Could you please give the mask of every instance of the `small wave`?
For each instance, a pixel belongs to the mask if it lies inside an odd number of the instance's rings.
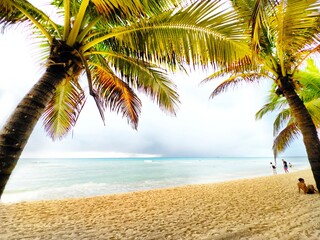
[[[43,188],[17,192],[8,192],[4,194],[1,200],[4,203],[11,203],[25,201],[43,200],[68,198],[92,196],[109,193],[110,184],[87,182],[89,183],[75,184],[69,186],[59,187]]]

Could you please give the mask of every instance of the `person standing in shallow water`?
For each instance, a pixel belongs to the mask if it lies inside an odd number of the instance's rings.
[[[271,162],[270,163],[273,170],[273,174],[277,174],[276,170],[276,166]]]
[[[287,163],[283,158],[282,160],[283,164],[285,173],[289,173],[288,168],[288,164]]]

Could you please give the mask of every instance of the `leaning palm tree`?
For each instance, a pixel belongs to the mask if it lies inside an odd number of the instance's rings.
[[[273,133],[275,137],[273,144],[274,157],[276,158],[278,154],[284,152],[289,147],[292,142],[300,136],[301,132],[284,97],[280,96],[275,93],[276,85],[274,84],[266,103],[256,114],[256,119],[260,119],[270,112],[279,111],[275,119],[273,126]],[[307,67],[301,71],[297,71],[294,76],[297,79],[299,79],[299,85],[297,89],[299,96],[308,110],[317,129],[320,129],[320,72],[312,58],[307,61]]]
[[[200,1],[160,0],[145,1],[141,0],[86,0],[80,1],[54,0],[50,3],[56,11],[52,17],[25,0],[2,0],[0,4],[0,23],[3,29],[15,24],[32,28],[34,37],[38,39],[47,52],[44,74],[19,104],[0,132],[0,197],[11,174],[39,118],[43,117],[45,129],[53,139],[59,139],[69,132],[76,122],[85,102],[86,94],[79,82],[80,76],[85,75],[90,95],[94,98],[102,119],[106,108],[121,114],[126,118],[133,128],[137,128],[141,104],[136,91],[145,93],[163,109],[174,115],[179,101],[175,87],[163,67],[173,70],[190,65],[200,65],[204,67],[214,64],[228,66],[236,59],[244,62],[247,46],[242,43],[243,37],[234,27],[244,22],[234,22],[232,9],[220,1]]]
[[[308,111],[297,93],[298,80],[294,75],[301,65],[309,57],[315,54],[319,54],[320,48],[320,34],[319,29],[320,5],[319,1],[313,0],[306,1],[296,0],[233,0],[232,4],[241,17],[238,19],[248,22],[247,29],[251,36],[248,40],[248,45],[252,48],[251,64],[244,64],[241,62],[231,67],[223,68],[208,77],[205,82],[220,76],[229,77],[214,90],[211,96],[212,97],[226,90],[229,86],[234,86],[242,82],[256,82],[262,79],[270,79],[277,85],[276,94],[283,96],[286,100],[290,108],[290,110],[302,134],[308,157],[316,183],[318,188],[320,188],[320,143],[317,134],[316,128]]]

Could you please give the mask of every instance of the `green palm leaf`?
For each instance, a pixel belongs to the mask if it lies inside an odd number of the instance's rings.
[[[312,117],[314,123],[317,128],[319,128],[320,126],[320,94],[318,94],[316,98],[305,103],[306,106],[309,112]]]
[[[274,140],[273,147],[274,156],[277,157],[279,153],[280,153],[286,150],[295,139],[297,139],[300,134],[300,131],[298,127],[295,123],[290,123],[282,130]]]
[[[117,75],[124,81],[132,88],[137,89],[144,93],[157,103],[161,109],[170,113],[175,114],[179,100],[178,101],[179,95],[173,90],[177,87],[169,80],[165,71],[156,67],[156,65],[150,65],[149,63],[139,60],[120,54],[114,52],[108,51],[106,52],[93,52],[90,54],[97,55],[104,55],[104,58],[99,58],[99,64],[101,65],[110,72],[111,69],[115,69],[115,75]],[[109,62],[111,66],[107,66]]]
[[[52,35],[53,33],[56,36],[60,37],[60,34],[58,30],[58,27],[45,13],[34,6],[27,1],[23,0],[15,0],[17,1],[9,0],[2,0],[0,3],[0,24],[4,29],[9,25],[22,23],[26,23],[33,28],[38,30],[45,36],[47,40],[51,43],[53,38]],[[50,26],[50,28],[56,30],[50,32],[46,29],[46,25]],[[37,36],[41,36],[40,34]]]
[[[255,116],[257,121],[261,119],[267,114],[271,112],[284,110],[283,109],[288,107],[288,105],[286,99],[282,96],[277,95],[276,92],[276,88],[277,88],[276,84],[273,84],[273,85],[270,91],[269,90],[269,95],[266,99],[266,101],[267,103],[257,112]]]
[[[79,115],[85,102],[85,96],[83,91],[77,83],[72,80],[65,80],[57,89],[54,96],[47,106],[42,117],[43,117],[44,126],[49,136],[53,139],[61,139],[76,123]]]
[[[309,59],[308,58],[306,67],[304,71],[300,71],[296,72],[295,77],[295,78],[299,79],[299,83],[303,86],[300,94],[302,99],[306,102],[308,102],[320,96],[320,74],[319,70],[316,65],[314,60],[313,59]]]
[[[213,98],[221,93],[226,91],[230,88],[233,87],[233,88],[237,86],[241,83],[250,83],[257,82],[260,78],[261,76],[258,74],[254,72],[250,73],[241,73],[230,76],[229,78],[225,80],[215,88],[213,92],[211,93],[210,97]]]
[[[275,137],[273,147],[274,152],[276,155],[284,151],[291,143],[300,134],[300,130],[284,97],[279,96],[275,93],[276,85],[274,85],[271,91],[266,104],[256,113],[256,119],[260,119],[269,112],[280,111],[276,117],[273,126],[273,133]],[[313,59],[308,59],[306,67],[302,70],[297,71],[294,76],[297,80],[299,78],[297,90],[307,109],[316,127],[319,128],[320,124],[320,73]]]
[[[117,47],[132,54],[137,53],[143,53],[152,61],[158,60],[174,54],[179,61],[188,64],[201,64],[205,65],[214,63],[217,64],[230,64],[244,57],[248,52],[247,44],[243,42],[246,37],[240,27],[235,27],[235,25],[243,25],[242,22],[237,21],[237,16],[233,14],[230,8],[222,7],[220,1],[199,1],[198,3],[177,12],[171,11],[165,12],[155,18],[148,18],[142,19],[138,22],[126,22],[122,27],[111,28],[111,32],[86,44],[82,49],[84,51],[88,50],[100,42],[108,41],[108,39],[112,39],[112,43],[117,42]],[[202,16],[211,16],[205,18]]]
[[[48,108],[52,111],[46,115],[45,126],[51,136],[57,139],[57,134],[65,134],[75,122],[78,112],[76,101],[68,88],[76,83],[71,81],[70,86],[65,81],[76,79],[78,74],[86,72],[90,94],[94,97],[103,120],[105,109],[121,113],[133,127],[137,127],[138,118],[141,110],[140,101],[135,91],[144,93],[157,103],[162,110],[175,115],[180,98],[176,92],[176,87],[163,67],[169,67],[175,71],[178,65],[182,70],[190,65],[198,65],[204,67],[226,67],[233,69],[251,70],[249,53],[250,47],[246,44],[251,34],[245,30],[247,22],[239,18],[238,13],[225,1],[212,0],[214,1],[146,0],[98,0],[70,1],[54,0],[50,3],[56,8],[54,20],[25,0],[8,0],[0,2],[0,7],[6,11],[0,13],[0,22],[7,24],[26,21],[35,27],[35,35],[43,46],[50,47],[51,51],[43,52],[50,56],[55,52],[54,48],[56,43],[71,49],[73,55],[66,64],[66,77],[64,81],[64,89],[58,89],[58,94],[67,100],[57,105],[54,100]],[[75,107],[74,112],[76,117],[64,117],[60,111],[65,108],[67,113],[71,115],[71,106]],[[49,61],[46,66],[56,65],[56,61]],[[54,122],[52,116],[59,116],[60,119]],[[249,81],[249,73],[245,79]],[[65,121],[70,121],[69,126]],[[11,12],[12,16],[6,13]]]
[[[131,0],[103,1],[105,0],[92,0],[92,4],[98,13],[103,15],[109,22],[113,22],[111,19],[118,21],[122,19],[130,20],[132,18],[137,18],[142,16],[149,17],[155,14],[158,14],[166,10],[171,9],[181,4],[181,1],[175,0],[163,1],[165,0],[153,0],[149,1]]]
[[[293,122],[294,120],[294,119],[289,108],[285,108],[287,109],[284,109],[279,113],[275,119],[273,126],[273,135],[276,136],[281,130],[282,127],[289,122]]]
[[[131,123],[132,127],[136,129],[138,125],[138,118],[141,111],[141,101],[128,85],[111,72],[98,66],[97,66],[92,69],[93,75],[93,87],[95,92],[97,92],[98,99],[102,106],[107,108],[118,113],[121,112],[123,116],[127,118],[129,123]]]
[[[319,16],[320,2],[316,0],[307,1],[291,0],[287,1],[271,0],[233,0],[231,2],[235,12],[239,17],[240,22],[247,23],[243,25],[235,25],[235,27],[242,28],[246,35],[251,35],[247,42],[252,51],[250,58],[251,66],[234,63],[233,68],[222,68],[217,71],[205,79],[204,82],[221,77],[227,78],[214,91],[210,96],[214,96],[245,81],[252,82],[253,78],[257,80],[265,78],[273,79],[275,86],[272,90],[273,92],[267,103],[257,112],[256,117],[258,119],[262,118],[266,113],[273,111],[280,111],[274,123],[274,134],[284,131],[284,136],[290,136],[285,131],[287,125],[298,121],[304,136],[309,134],[310,139],[316,140],[316,135],[315,130],[307,127],[312,125],[312,119],[316,126],[318,126],[319,113],[317,113],[318,103],[315,98],[319,98],[317,77],[305,72],[301,76],[299,69],[308,57],[318,55],[320,50],[319,31]],[[280,144],[280,149],[284,149],[284,140],[276,140],[275,142]],[[310,151],[311,146],[310,141],[306,145]],[[305,106],[301,104],[299,97],[304,101]],[[255,72],[256,76],[251,76],[251,72]],[[289,108],[288,101],[290,103],[291,111]],[[291,131],[296,131],[293,127]],[[282,139],[292,139],[290,137]],[[295,115],[296,119],[292,116]]]

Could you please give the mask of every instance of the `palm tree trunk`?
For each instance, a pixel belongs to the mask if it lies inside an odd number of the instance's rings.
[[[3,127],[0,133],[0,199],[6,184],[33,130],[48,103],[52,98],[56,88],[58,85],[65,77],[64,71],[61,71],[61,67],[54,65],[51,65],[38,82],[21,101],[16,108],[13,114],[9,118]]]
[[[318,137],[316,128],[308,111],[302,101],[297,94],[292,86],[286,80],[286,84],[282,81],[283,86],[288,85],[281,88],[284,95],[296,120],[303,137],[303,139],[306,149],[311,168],[313,173],[316,184],[318,189],[320,189],[320,142]]]
[[[18,105],[14,112],[9,118],[3,127],[0,133],[0,199],[11,174],[16,165],[19,158],[35,126],[47,105],[52,98],[58,85],[69,75],[73,76],[79,74],[83,68],[81,59],[76,49],[67,45],[64,41],[54,40],[51,49],[50,56],[48,62],[48,67],[45,73]]]

